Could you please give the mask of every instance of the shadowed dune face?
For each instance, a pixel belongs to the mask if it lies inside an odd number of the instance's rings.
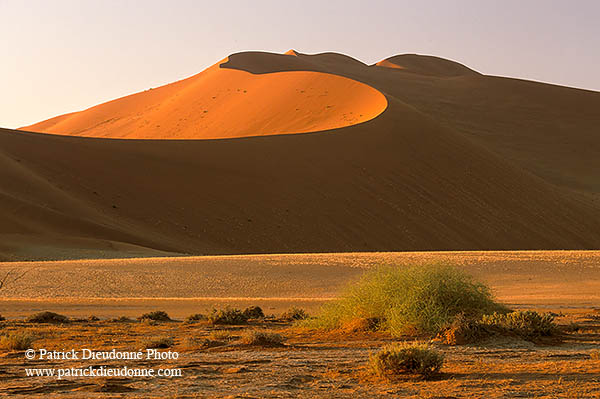
[[[374,65],[395,69],[400,69],[404,71],[416,74],[441,77],[453,77],[467,75],[478,75],[477,72],[459,63],[437,57],[412,54],[405,54],[388,58],[377,63]]]
[[[339,128],[367,121],[377,116],[387,108],[387,101],[383,94],[365,84],[340,76],[310,71],[300,71],[255,75],[239,70],[220,68],[216,65],[199,74],[181,81],[102,104],[83,111],[61,116],[29,126],[23,129],[49,133],[90,137],[141,139],[212,139],[312,132]]]

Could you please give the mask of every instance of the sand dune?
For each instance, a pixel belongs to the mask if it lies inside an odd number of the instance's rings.
[[[414,54],[405,54],[388,58],[377,63],[374,65],[395,69],[400,69],[406,72],[423,75],[442,77],[452,77],[465,75],[478,74],[478,73],[463,65],[453,61],[431,56],[425,56]]]
[[[387,102],[383,95],[369,86],[337,75],[303,71],[257,75],[238,70],[220,68],[218,63],[199,74],[178,82],[129,96],[96,106],[84,111],[61,116],[23,128],[32,131],[79,136],[139,139],[202,139],[225,138],[311,132],[344,127],[372,119],[385,110]]]
[[[502,249],[575,249],[600,247],[600,207],[589,197],[597,186],[593,167],[600,161],[592,155],[600,139],[593,134],[598,116],[590,112],[600,97],[598,93],[481,75],[449,60],[436,64],[437,58],[394,57],[388,60],[408,69],[369,66],[342,54],[304,55],[295,51],[287,55],[251,52],[237,54],[194,77],[62,117],[36,125],[38,130],[57,129],[58,136],[0,129],[0,181],[0,233],[5,239],[0,255],[4,260],[73,258],[146,252],[204,254],[353,251]],[[135,124],[137,112],[152,120],[147,129]],[[260,136],[217,140],[172,140],[176,138],[208,138]],[[59,249],[40,251],[49,242]],[[270,135],[278,133],[295,133],[318,130],[307,134]],[[184,107],[189,120],[180,121]],[[107,138],[73,137],[90,134]],[[246,101],[251,95],[263,102]]]

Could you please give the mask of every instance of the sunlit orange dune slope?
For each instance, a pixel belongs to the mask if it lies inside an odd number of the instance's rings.
[[[31,131],[79,136],[142,139],[209,139],[311,132],[344,127],[372,119],[385,110],[388,102],[381,93],[365,84],[336,75],[306,71],[255,75],[244,71],[220,68],[219,63],[197,75],[178,82],[108,102],[83,111],[57,117],[23,128]]]
[[[403,61],[403,56],[392,60],[408,69],[369,66],[342,54],[277,54],[251,52],[237,54],[192,78],[61,117],[56,124],[58,135],[0,129],[0,259],[47,259],[175,254],[202,254],[492,249],[587,249],[600,247],[600,208],[594,200],[594,172],[587,169],[599,163],[593,152],[600,141],[594,133],[598,116],[590,112],[599,100],[598,93],[482,75],[445,62],[431,66],[435,59]],[[156,119],[147,128],[129,129],[123,121],[138,112]],[[76,137],[98,111],[97,121],[110,121],[85,128],[106,138]],[[269,93],[260,105],[244,102],[250,94]],[[196,100],[200,104],[187,121],[180,121],[182,109],[194,110]],[[80,120],[87,122],[70,132],[60,127]],[[194,140],[178,140],[182,131],[195,132]],[[50,120],[37,125],[36,130],[52,129]],[[227,111],[240,100],[238,114]],[[321,94],[306,98],[316,86]],[[212,79],[223,74],[233,77],[227,80]],[[282,78],[279,86],[269,85]],[[218,140],[202,139],[237,136]]]

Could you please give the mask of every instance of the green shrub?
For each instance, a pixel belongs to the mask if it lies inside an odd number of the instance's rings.
[[[52,312],[44,311],[46,312],[40,312],[30,316],[26,320],[27,322],[34,323],[54,323],[58,324],[63,323],[67,323],[70,321],[67,316],[62,315]]]
[[[188,322],[194,322],[198,321],[207,320],[207,319],[206,315],[201,314],[197,313],[198,314],[193,314],[187,317],[186,320]]]
[[[369,366],[372,373],[385,378],[391,379],[402,374],[417,374],[427,378],[432,377],[439,373],[444,361],[443,355],[425,344],[409,343],[387,345],[378,352],[369,356]]]
[[[222,310],[213,309],[211,313],[207,317],[209,322],[213,324],[224,324],[235,325],[246,324],[248,319],[240,309],[227,308]]]
[[[0,349],[11,350],[23,350],[30,349],[33,341],[34,340],[32,336],[26,332],[15,331],[17,332],[10,332],[7,334],[0,336]]]
[[[482,319],[482,324],[493,328],[502,332],[511,332],[525,339],[533,339],[541,337],[554,335],[558,331],[557,326],[554,322],[554,316],[547,314],[543,314],[533,311],[518,311],[505,314],[497,313],[489,315],[484,315]]]
[[[172,346],[173,346],[174,342],[173,338],[164,336],[165,337],[159,337],[151,338],[147,339],[142,342],[142,347],[145,349],[159,349],[168,348]]]
[[[154,311],[152,312],[146,313],[139,317],[138,320],[142,321],[146,320],[159,321],[172,321],[172,320],[165,311]]]
[[[289,309],[281,315],[282,320],[292,321],[303,320],[308,318],[308,315],[305,310],[304,310],[300,308],[292,307]]]
[[[246,331],[242,336],[240,340],[241,343],[246,345],[263,346],[281,346],[283,342],[283,337],[279,334],[266,331],[253,330],[251,331]]]
[[[265,316],[262,309],[260,307],[256,306],[250,306],[243,311],[243,315],[248,319],[255,319],[264,318]]]
[[[379,268],[366,273],[357,283],[349,286],[339,300],[325,306],[317,318],[308,320],[299,324],[309,327],[331,329],[343,327],[354,319],[365,319],[378,320],[381,328],[397,336],[409,333],[424,333],[435,334],[450,323],[458,313],[463,313],[469,317],[479,316],[497,311],[505,311],[504,307],[496,303],[488,287],[474,280],[462,270],[446,264],[430,264],[407,267],[391,267]]]

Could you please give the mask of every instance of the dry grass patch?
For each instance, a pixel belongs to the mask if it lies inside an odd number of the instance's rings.
[[[214,330],[216,331],[212,331],[209,335],[209,339],[217,341],[229,341],[234,339],[234,337],[230,331],[224,330]]]
[[[28,333],[24,331],[14,331],[0,336],[0,349],[9,350],[23,350],[30,349],[34,340],[33,336]]]

